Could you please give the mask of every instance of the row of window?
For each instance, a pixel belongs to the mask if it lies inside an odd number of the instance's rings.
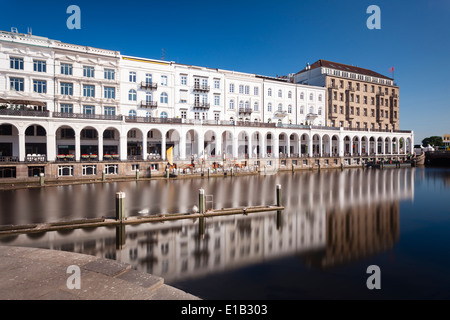
[[[10,68],[18,70],[24,70],[24,59],[17,57],[10,57]],[[47,73],[47,65],[46,61],[40,60],[33,60],[33,70],[36,72],[40,72]],[[73,65],[69,63],[61,63],[60,72],[63,75],[73,75]],[[83,66],[83,76],[89,78],[95,77],[95,67],[91,66]],[[113,69],[104,68],[104,80],[115,80],[116,71]]]
[[[353,88],[353,84],[350,80],[349,82],[348,80],[346,88],[352,90],[356,91],[360,91],[361,89],[360,83],[356,82],[354,87]],[[345,85],[345,84],[344,80],[339,80],[339,85],[337,85],[335,79],[331,79],[331,86],[334,87],[343,89]],[[378,94],[383,94],[388,95],[389,93],[389,88],[384,88],[384,89],[380,86],[378,86]],[[362,89],[363,92],[368,92],[368,86],[367,84],[363,84]],[[371,93],[375,93],[375,85],[370,85],[370,91]],[[395,89],[391,89],[391,94],[393,95],[397,94]]]
[[[367,122],[363,122],[361,128],[361,124],[360,122],[356,122],[355,124],[355,128],[358,129],[362,129],[360,128],[367,129],[369,129],[368,124]],[[394,126],[390,126],[389,124],[385,124],[383,127],[382,124],[378,124],[377,129],[380,130],[384,129],[385,130],[389,130],[390,128],[391,127],[393,128]],[[336,127],[337,124],[339,124],[339,127],[344,127],[344,121],[339,121],[339,123],[338,123],[334,120],[332,120],[331,123],[331,127]],[[347,125],[348,127],[349,128],[353,128],[353,124],[352,121],[348,121]],[[370,125],[370,129],[373,130],[376,128],[376,124],[375,123],[371,123]]]
[[[347,100],[350,102],[353,102],[360,103],[360,95],[356,95],[350,94]],[[380,105],[382,106],[384,105],[389,106],[389,99],[385,99],[380,97],[378,99]],[[339,93],[339,101],[345,101],[344,93],[340,92],[342,93]],[[363,104],[368,104],[368,98],[367,96],[363,96]],[[338,100],[336,91],[333,91],[333,100]],[[392,105],[392,106],[396,107],[397,105],[397,100],[393,98]],[[371,97],[371,101],[370,103],[371,105],[375,105],[375,97]]]
[[[322,73],[332,75],[345,77],[363,81],[372,82],[388,85],[392,85],[392,81],[391,80],[383,79],[375,77],[367,76],[350,72],[342,71],[334,69],[324,68],[322,68]]]
[[[355,107],[351,107],[347,109],[347,113],[351,115],[361,116],[360,115],[360,109],[359,107],[353,108]],[[378,109],[377,114],[381,117],[389,118],[388,117],[389,114],[387,110],[379,110]],[[333,107],[330,106],[329,109],[330,113],[337,113],[337,105],[333,105]],[[343,106],[339,106],[339,112],[340,114],[344,114],[344,108]],[[363,108],[363,116],[367,116],[368,114],[368,110],[367,108]],[[375,109],[371,109],[371,117],[375,117]],[[397,111],[393,111],[393,115],[396,120],[397,117]]]

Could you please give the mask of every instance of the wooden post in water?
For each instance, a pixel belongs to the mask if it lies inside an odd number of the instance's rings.
[[[204,189],[199,189],[199,213],[203,214],[204,212],[205,214],[205,198]]]
[[[278,206],[282,206],[282,201],[281,186],[282,185],[278,184],[276,186],[276,202],[277,200],[276,205]]]
[[[281,207],[282,203],[281,185],[277,184],[276,187],[276,205]],[[277,222],[277,230],[280,230],[282,226],[282,217],[281,210],[277,210],[277,218],[276,216]]]
[[[40,177],[39,180],[40,186],[44,186],[45,182],[44,175],[44,173],[40,173]]]
[[[125,219],[125,193],[123,192],[117,192],[116,195],[116,220],[117,220],[121,221]]]
[[[126,237],[125,236],[125,226],[124,224],[120,224],[122,225],[116,227],[116,249],[123,249],[125,242]]]
[[[139,180],[139,169],[136,169],[136,180]]]
[[[200,217],[199,220],[199,235],[201,239],[204,239],[205,231],[205,219],[204,217]]]

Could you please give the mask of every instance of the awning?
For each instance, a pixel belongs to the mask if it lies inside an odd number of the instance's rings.
[[[8,102],[12,104],[23,105],[29,105],[40,106],[44,107],[47,105],[43,102],[30,100],[9,100]]]
[[[0,103],[9,103],[9,101],[4,99],[0,98]]]

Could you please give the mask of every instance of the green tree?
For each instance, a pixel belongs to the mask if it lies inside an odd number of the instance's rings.
[[[427,145],[434,146],[441,146],[445,145],[443,143],[442,137],[438,136],[432,136],[430,137],[424,138],[422,141],[422,145],[425,146],[429,146]]]

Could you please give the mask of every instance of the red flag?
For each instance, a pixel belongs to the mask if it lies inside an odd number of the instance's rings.
[[[390,70],[391,73],[394,72],[394,67],[391,67]]]

